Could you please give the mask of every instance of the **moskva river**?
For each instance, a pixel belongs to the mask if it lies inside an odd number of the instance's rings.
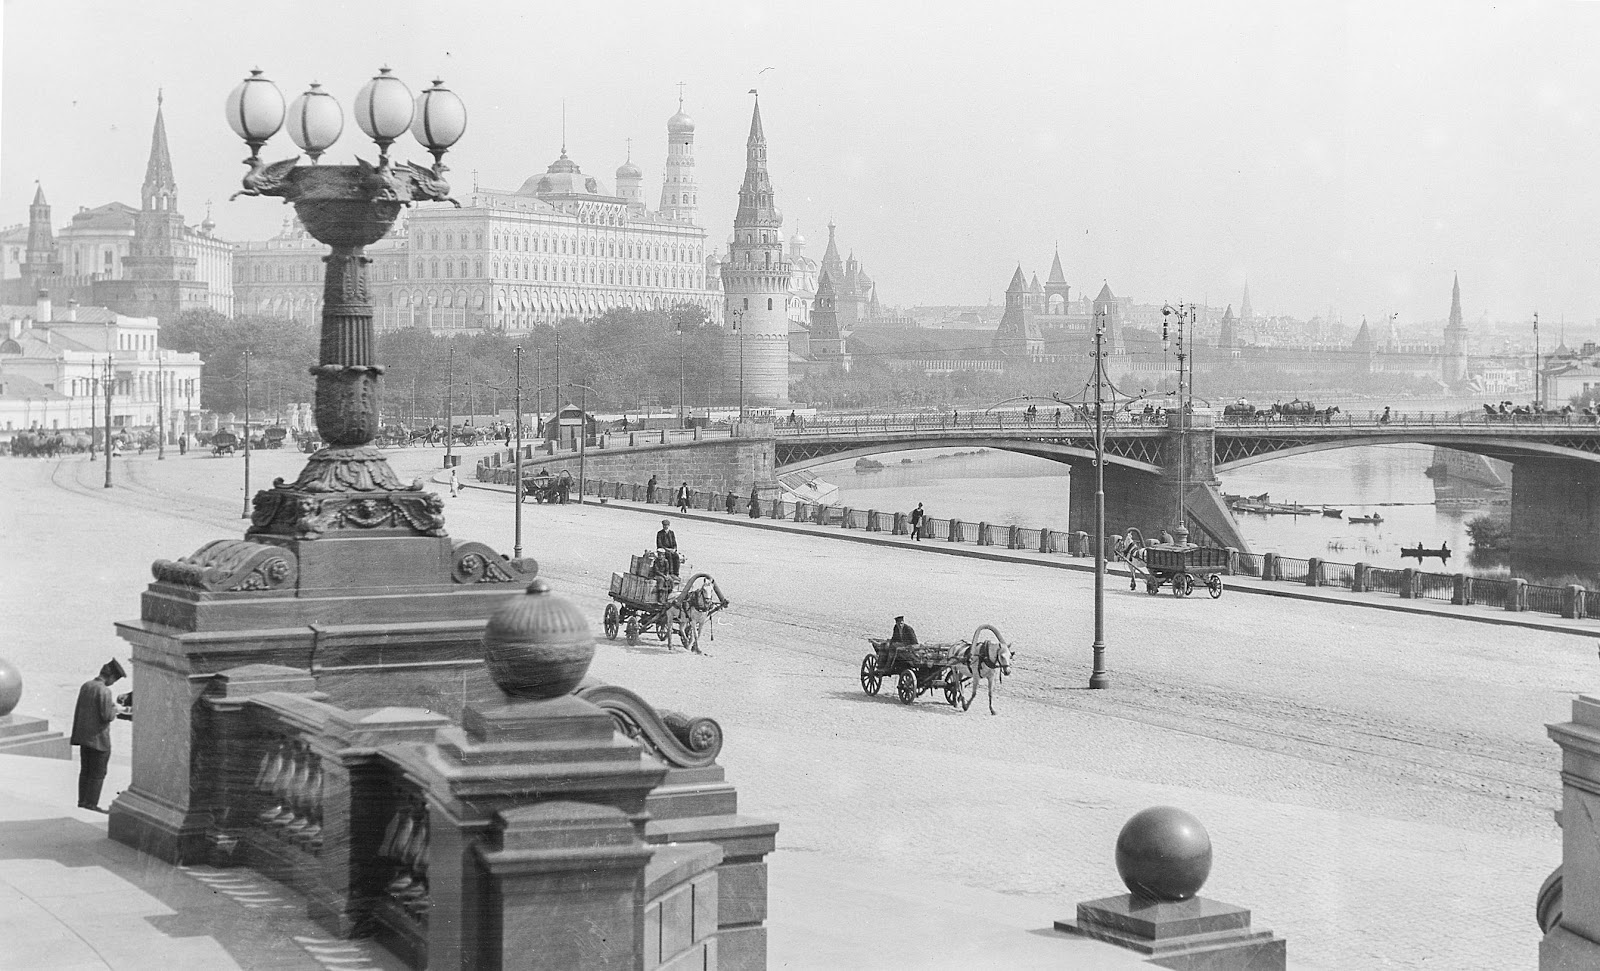
[[[1441,569],[1440,560],[1429,558],[1420,565],[1430,571],[1522,576],[1534,582],[1579,582],[1600,590],[1600,577],[1594,569],[1558,560],[1511,564],[1506,556],[1473,552],[1466,523],[1480,514],[1509,515],[1509,489],[1479,492],[1480,504],[1436,503],[1435,482],[1424,473],[1433,461],[1433,448],[1419,445],[1391,445],[1340,449],[1262,462],[1221,477],[1223,492],[1251,496],[1267,493],[1272,501],[1341,510],[1343,517],[1236,514],[1240,527],[1254,551],[1389,567],[1418,566],[1417,560],[1401,560],[1401,545],[1436,549],[1447,543],[1453,555]],[[840,486],[840,503],[854,508],[907,511],[921,501],[930,516],[1064,530],[1068,523],[1068,467],[1046,460],[993,449],[979,451],[923,450],[875,456],[885,467],[879,471],[856,471],[853,462],[834,463],[815,470],[820,478]],[[1382,516],[1379,524],[1350,524],[1349,516]]]

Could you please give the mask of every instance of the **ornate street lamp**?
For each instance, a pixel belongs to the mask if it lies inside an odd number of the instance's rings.
[[[1092,670],[1089,685],[1091,689],[1109,688],[1110,680],[1105,664],[1104,611],[1105,555],[1104,432],[1103,392],[1107,379],[1105,372],[1106,355],[1104,348],[1106,308],[1102,306],[1096,316],[1096,327],[1094,348],[1095,418],[1094,448],[1095,452],[1095,520],[1096,524],[1094,582],[1094,639],[1092,643]]]
[[[281,92],[257,68],[229,94],[225,106],[228,123],[251,150],[240,195],[278,196],[294,204],[298,217],[312,236],[333,249],[326,262],[319,359],[315,368],[314,419],[325,447],[314,454],[294,483],[279,482],[256,496],[250,533],[313,539],[328,530],[391,528],[427,535],[443,535],[442,501],[418,482],[403,485],[371,442],[377,432],[379,388],[383,367],[377,363],[368,259],[363,248],[385,237],[404,206],[420,201],[450,201],[442,156],[464,133],[467,113],[460,99],[437,80],[417,98],[385,67],[357,92],[353,111],[357,125],[380,150],[376,166],[357,156],[356,165],[316,165],[344,130],[338,101],[314,84],[286,110]],[[312,158],[313,165],[298,166],[298,158],[263,164],[259,151],[284,126],[287,113],[290,139]],[[434,165],[390,164],[389,147],[409,129],[434,159]]]
[[[1192,402],[1188,395],[1185,368],[1188,341],[1192,339],[1196,313],[1196,306],[1192,304],[1164,305],[1162,309],[1163,319],[1162,339],[1164,347],[1169,341],[1169,317],[1173,318],[1172,327],[1175,332],[1175,344],[1178,361],[1178,387],[1177,400],[1179,423],[1179,437],[1177,515],[1177,523],[1173,531],[1173,538],[1178,545],[1187,544],[1189,532],[1185,520],[1185,474],[1187,462],[1187,432],[1192,420]]]

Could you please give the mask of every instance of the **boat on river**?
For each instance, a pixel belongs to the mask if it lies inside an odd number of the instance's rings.
[[[1369,516],[1351,516],[1346,521],[1352,524],[1379,524],[1384,521],[1381,515],[1375,513]]]
[[[1451,554],[1446,541],[1439,549],[1427,549],[1419,544],[1414,547],[1401,547],[1401,558],[1416,558],[1419,562],[1426,557],[1437,557],[1443,562],[1450,558]]]
[[[1320,510],[1323,516],[1331,518],[1343,518],[1343,509],[1333,509],[1325,506]]]

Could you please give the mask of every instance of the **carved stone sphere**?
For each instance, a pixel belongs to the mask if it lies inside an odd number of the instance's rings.
[[[531,583],[524,594],[498,610],[489,618],[483,639],[485,658],[491,676],[504,693],[524,699],[550,699],[569,694],[582,681],[595,654],[594,640],[587,621],[574,604],[551,593],[549,585],[542,578]]]
[[[1138,812],[1125,824],[1117,840],[1115,855],[1118,872],[1131,893],[1137,897],[1160,901],[1185,901],[1197,893],[1209,875],[1212,863],[1212,847],[1208,832],[1195,817],[1175,807],[1157,806]]]
[[[23,681],[19,669],[10,661],[0,657],[0,718],[8,715],[15,709],[21,698],[23,687]]]

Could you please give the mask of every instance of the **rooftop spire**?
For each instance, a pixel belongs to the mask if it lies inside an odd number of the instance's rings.
[[[1456,274],[1453,283],[1452,300],[1448,328],[1460,328],[1464,326],[1461,304],[1461,299],[1458,274]]]
[[[1048,279],[1049,284],[1061,284],[1066,282],[1059,255],[1059,248],[1057,246]]]
[[[759,109],[759,96],[756,88],[751,88],[748,93],[755,96],[755,100],[748,142],[752,145],[758,141],[764,145],[765,141]]]
[[[767,168],[767,146],[762,127],[757,99],[753,111],[750,132],[747,144],[747,168],[739,196],[739,205],[735,220],[735,227],[763,225],[776,227],[782,224],[781,214],[775,204],[774,194]],[[751,89],[749,93],[755,95],[757,90]]]
[[[158,92],[158,107],[153,130],[151,147],[144,184],[145,196],[150,196],[153,191],[163,191],[175,195],[176,187],[168,141],[165,129],[162,105],[165,96]]]

